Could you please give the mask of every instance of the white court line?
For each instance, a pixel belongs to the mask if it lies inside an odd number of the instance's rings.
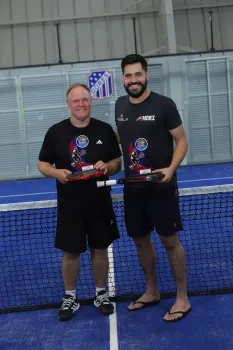
[[[51,194],[55,194],[58,192],[44,192],[40,193],[36,193],[24,194],[8,195],[4,196],[0,196],[0,198],[7,198],[14,197],[33,196],[38,195]]]
[[[183,183],[196,182],[205,181],[220,180],[229,179],[233,179],[233,177],[222,177],[220,178],[212,178],[204,179],[186,180],[178,180],[178,183]],[[12,195],[0,196],[0,198],[7,198],[25,196],[31,196],[42,195],[51,194],[55,194],[58,192],[41,192],[43,193],[38,193],[22,194]],[[122,188],[125,186],[123,185],[119,185],[115,188]]]
[[[110,346],[110,350],[118,350],[118,339],[117,324],[117,320],[116,303],[113,303],[115,311],[114,313],[109,316],[109,322],[110,330],[109,328]],[[114,261],[113,248],[112,243],[108,248],[109,268],[108,278],[109,290],[109,296],[111,297],[115,296],[115,278]]]
[[[113,303],[115,310],[115,312],[109,316],[110,330],[110,350],[118,350],[118,339],[117,322],[117,318],[116,303]]]
[[[233,177],[223,177],[219,178],[213,178],[203,179],[187,180],[178,180],[178,183],[184,182],[182,183],[190,182],[194,182],[205,181],[220,180],[229,179],[233,179]]]

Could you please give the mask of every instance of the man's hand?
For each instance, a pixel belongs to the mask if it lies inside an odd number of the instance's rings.
[[[72,172],[66,169],[56,169],[56,177],[55,177],[60,183],[65,184],[68,182],[68,179],[66,179],[66,176],[72,174]]]
[[[103,171],[104,174],[106,175],[108,172],[108,163],[104,163],[103,161],[98,161],[94,166],[95,169]]]
[[[160,172],[164,174],[165,175],[163,179],[159,182],[163,183],[170,182],[171,178],[172,179],[174,172],[174,170],[172,168],[168,167],[169,168],[157,169],[153,171],[152,172],[152,173],[156,173]]]

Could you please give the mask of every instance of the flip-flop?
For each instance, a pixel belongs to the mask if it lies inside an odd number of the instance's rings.
[[[183,314],[181,316],[177,318],[172,320],[168,320],[164,319],[165,322],[174,322],[178,321],[182,319],[189,313],[193,310],[192,309],[191,307],[186,311],[185,312],[183,311],[171,312],[171,309],[168,311],[169,315],[179,314]]]
[[[129,312],[130,311],[135,311],[140,310],[146,307],[159,304],[160,302],[160,300],[156,300],[158,301],[145,302],[141,301],[135,301],[134,300],[133,305],[139,304],[142,305],[140,308],[136,308],[132,309],[127,308]]]

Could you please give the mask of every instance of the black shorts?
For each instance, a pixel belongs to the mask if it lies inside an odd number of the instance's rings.
[[[100,196],[87,196],[84,198],[77,198],[76,203],[65,200],[60,198],[58,201],[58,213],[57,228],[55,242],[55,247],[72,254],[81,253],[85,252],[87,248],[87,241],[90,248],[97,249],[106,249],[115,240],[119,237],[119,233],[114,212],[112,206],[112,200],[109,191],[101,191]]]
[[[124,192],[125,220],[128,235],[132,237],[139,237],[144,236],[151,232],[155,228],[158,234],[165,236],[170,236],[183,229],[179,208],[178,193],[177,185],[167,184],[154,186],[153,184],[149,184],[143,188],[137,189],[137,185],[125,187]]]

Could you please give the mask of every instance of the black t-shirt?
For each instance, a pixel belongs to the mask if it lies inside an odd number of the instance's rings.
[[[91,118],[90,123],[85,128],[78,128],[72,125],[72,124],[69,118],[50,127],[45,136],[39,156],[39,160],[43,162],[47,162],[53,165],[54,164],[57,169],[67,169],[73,172],[79,171],[87,169],[98,161],[108,162],[121,156],[121,152],[114,132],[111,126],[104,122]],[[89,180],[87,181],[81,181],[71,182],[64,185],[57,181],[57,187],[58,197],[63,198],[68,198],[69,200],[80,201],[80,197],[76,197],[79,195],[93,194],[98,191],[94,180]],[[101,179],[108,179],[107,175],[100,178]]]
[[[162,168],[169,167],[171,163],[173,154],[173,138],[169,131],[176,128],[183,123],[177,109],[176,104],[170,98],[151,92],[149,96],[142,103],[136,104],[132,104],[127,96],[120,97],[116,102],[115,109],[115,117],[121,143],[123,153],[126,176],[143,173],[144,169],[148,169],[154,170]]]

